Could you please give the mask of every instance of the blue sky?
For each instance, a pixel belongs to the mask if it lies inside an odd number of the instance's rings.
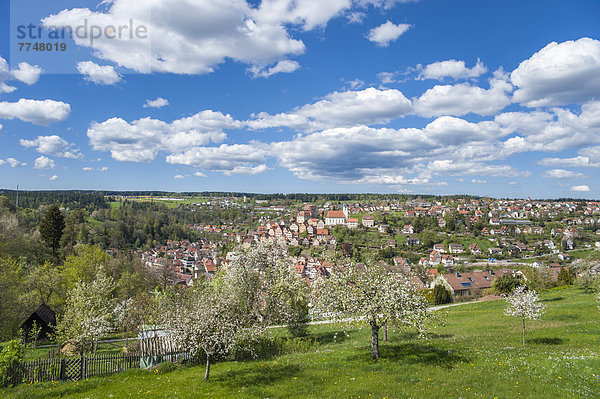
[[[600,197],[600,25],[600,2],[591,1],[514,1],[282,0],[255,1],[233,0],[72,1],[0,0],[0,188],[73,189],[282,192],[390,192],[491,195],[498,197]],[[93,43],[81,36],[49,40],[49,30],[43,31],[44,42],[53,42],[53,51],[24,51],[18,43],[41,41],[36,37],[18,35],[28,24],[103,30]],[[110,29],[129,22],[147,34],[114,38]],[[67,51],[54,51],[64,42]]]

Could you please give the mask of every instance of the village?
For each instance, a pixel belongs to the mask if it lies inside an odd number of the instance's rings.
[[[214,275],[219,268],[225,267],[245,250],[260,243],[274,242],[290,257],[290,269],[310,286],[319,276],[328,276],[341,258],[353,254],[356,261],[369,254],[399,273],[406,274],[418,289],[429,290],[440,284],[449,290],[455,300],[476,299],[492,286],[497,277],[509,274],[526,279],[522,269],[543,270],[555,284],[561,269],[569,270],[570,265],[600,249],[600,202],[563,201],[502,200],[463,198],[444,198],[440,201],[405,201],[382,200],[376,203],[330,203],[289,205],[276,201],[252,200],[233,197],[193,204],[202,207],[238,207],[253,215],[253,227],[240,228],[230,224],[204,224],[186,226],[209,236],[197,242],[170,241],[139,254],[147,266],[172,284],[191,287],[197,278]],[[600,273],[600,264],[593,272]]]

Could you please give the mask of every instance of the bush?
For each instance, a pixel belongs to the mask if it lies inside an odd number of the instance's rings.
[[[440,284],[436,284],[433,290],[433,303],[436,305],[451,303],[452,301],[452,297],[450,292],[447,288]]]
[[[153,368],[153,371],[158,374],[164,374],[169,373],[177,369],[178,365],[171,362],[162,362]]]
[[[506,274],[495,279],[493,283],[493,287],[498,294],[505,294],[512,293],[516,287],[521,286],[521,280],[514,275],[510,274]]]
[[[14,375],[9,375],[9,370],[15,372],[23,361],[24,355],[24,346],[20,340],[16,339],[11,341],[4,347],[0,353],[0,386],[15,385],[21,381],[14,381]]]
[[[568,286],[573,284],[574,280],[574,276],[568,268],[562,267],[558,273],[556,285],[559,286]]]

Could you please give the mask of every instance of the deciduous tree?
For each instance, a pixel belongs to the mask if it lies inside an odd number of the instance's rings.
[[[389,269],[379,263],[358,265],[354,263],[348,263],[333,270],[331,276],[317,280],[314,294],[315,312],[324,317],[330,317],[339,322],[355,324],[362,326],[366,324],[371,327],[371,350],[373,359],[379,359],[379,328],[391,324],[400,326],[405,325],[416,327],[422,332],[426,321],[430,316],[425,298],[400,274],[390,272]]]
[[[505,297],[507,304],[505,311],[505,315],[515,317],[522,318],[523,347],[525,344],[525,319],[536,320],[541,317],[545,308],[544,304],[540,302],[537,293],[533,290],[528,290],[523,286],[519,286],[510,294]]]

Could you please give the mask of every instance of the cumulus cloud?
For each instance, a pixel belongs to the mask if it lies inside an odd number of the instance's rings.
[[[182,3],[170,0],[156,0],[149,2],[141,2],[130,0],[113,0],[106,12],[95,11],[85,8],[67,9],[43,19],[45,26],[77,26],[86,18],[89,24],[102,27],[122,25],[132,19],[140,26],[146,27],[147,34],[132,37],[100,38],[91,43],[88,39],[75,38],[79,46],[92,47],[99,57],[142,73],[167,72],[182,74],[203,74],[212,72],[217,65],[228,59],[251,65],[264,66],[304,52],[305,48],[303,41],[292,39],[286,28],[289,24],[307,31],[325,25],[327,21],[351,5],[349,0],[333,0],[325,3],[312,0],[279,0],[263,1],[258,8],[243,0],[199,1]]]
[[[542,176],[547,178],[562,179],[567,179],[584,177],[584,174],[580,172],[570,171],[562,169],[553,169],[551,170],[543,171]]]
[[[37,152],[48,155],[52,155],[67,158],[75,159],[82,156],[78,149],[75,145],[68,142],[59,136],[55,135],[49,136],[38,136],[35,140],[20,139],[19,142],[21,146],[28,148],[35,148]]]
[[[411,101],[400,91],[393,89],[380,90],[375,88],[369,88],[359,91],[332,92],[316,103],[304,105],[289,112],[272,115],[265,113],[260,113],[251,120],[247,121],[247,125],[252,129],[263,129],[277,127],[285,127],[307,131],[339,127],[347,127],[365,124],[381,124],[410,113],[412,109]]]
[[[280,73],[292,73],[300,68],[300,64],[295,61],[286,60],[282,60],[277,62],[274,66],[270,67],[264,67],[252,66],[249,70],[253,75],[255,77],[262,77],[267,78],[275,74]]]
[[[56,167],[54,160],[51,159],[42,155],[36,159],[35,158],[34,164],[34,168],[37,169],[52,169]]]
[[[490,89],[485,89],[469,84],[465,83],[454,85],[437,85],[423,93],[419,98],[414,99],[414,104],[416,112],[420,115],[428,117],[444,115],[449,115],[460,116],[472,113],[484,116],[495,114],[505,108],[511,101],[508,95],[511,90],[511,86],[502,80],[492,80]]]
[[[18,166],[25,166],[26,164],[27,163],[23,163],[14,158],[10,157],[10,158],[5,159],[7,160],[0,159],[0,165],[2,165],[7,164],[13,168],[17,167]]]
[[[471,183],[476,184],[487,184],[487,181],[486,180],[478,179],[473,179],[472,178]]]
[[[267,170],[265,163],[268,152],[264,145],[242,144],[237,144],[231,145],[223,144],[218,147],[197,147],[175,154],[168,155],[166,159],[168,163],[174,164],[195,166],[205,170],[221,172],[228,174],[254,174],[261,173]]]
[[[46,126],[52,123],[59,122],[67,118],[71,109],[69,104],[63,102],[51,100],[41,100],[21,99],[16,102],[0,102],[0,118],[5,119],[19,119],[23,121]]]
[[[600,168],[600,146],[596,146],[594,147],[590,147],[584,148],[578,151],[579,156],[568,158],[545,158],[538,162],[540,165],[549,166],[575,167]]]
[[[91,171],[95,170],[91,167],[84,167],[83,166],[82,171],[87,171],[85,172],[89,171]]]
[[[573,104],[581,104],[597,98],[600,91],[600,41],[589,38],[582,38],[575,41],[567,41],[560,43],[552,42],[519,65],[510,75],[511,81],[517,88],[513,96],[513,101],[530,107],[553,106]]]
[[[367,36],[368,40],[375,43],[381,47],[388,47],[391,42],[397,40],[398,38],[412,27],[412,25],[406,24],[399,24],[397,25],[388,20],[387,22],[377,27],[370,30]]]
[[[18,63],[18,69],[10,70],[9,66],[4,58],[0,57],[0,93],[9,93],[14,92],[17,88],[4,83],[11,80],[18,80],[28,85],[32,85],[38,81],[40,76],[43,72],[42,68],[38,66],[34,66],[24,62]]]
[[[460,79],[475,78],[480,76],[487,72],[486,66],[479,60],[477,61],[476,65],[471,68],[466,67],[465,62],[461,60],[456,60],[453,59],[449,60],[436,62],[425,66],[419,76],[419,79],[432,79],[441,80],[448,77],[455,79]]]
[[[157,99],[153,100],[146,100],[146,102],[143,106],[143,108],[161,108],[165,106],[169,105],[169,101],[166,99],[159,97]]]
[[[115,71],[113,66],[105,65],[107,66],[101,66],[91,61],[87,61],[83,62],[78,62],[77,67],[78,71],[83,75],[85,80],[101,85],[113,85],[121,81],[121,76]]]
[[[570,191],[577,192],[589,192],[591,191],[588,185],[577,185],[576,186],[572,186],[570,189]]]
[[[25,62],[18,63],[19,68],[11,71],[14,78],[28,85],[33,85],[38,81],[40,76],[43,72],[42,68],[38,66],[33,66]]]
[[[170,123],[150,118],[143,118],[130,123],[120,118],[112,118],[100,123],[92,123],[87,133],[92,149],[102,151],[110,151],[113,158],[119,161],[140,162],[152,162],[160,151],[177,152],[211,143],[221,143],[226,137],[223,129],[241,127],[241,123],[234,120],[231,116],[209,110],[205,110],[189,117],[176,120]]]
[[[56,175],[54,175],[50,177],[49,178],[50,181],[54,181],[58,179],[58,176]]]
[[[600,144],[600,102],[592,102],[582,106],[579,113],[560,108],[554,108],[548,111],[520,112],[514,112],[501,114],[495,117],[495,121],[499,123],[505,128],[511,131],[517,132],[522,136],[513,138],[513,144],[519,144],[513,148],[515,152],[532,151],[561,151],[572,148],[578,148],[589,145]],[[569,166],[556,164],[551,166]]]

